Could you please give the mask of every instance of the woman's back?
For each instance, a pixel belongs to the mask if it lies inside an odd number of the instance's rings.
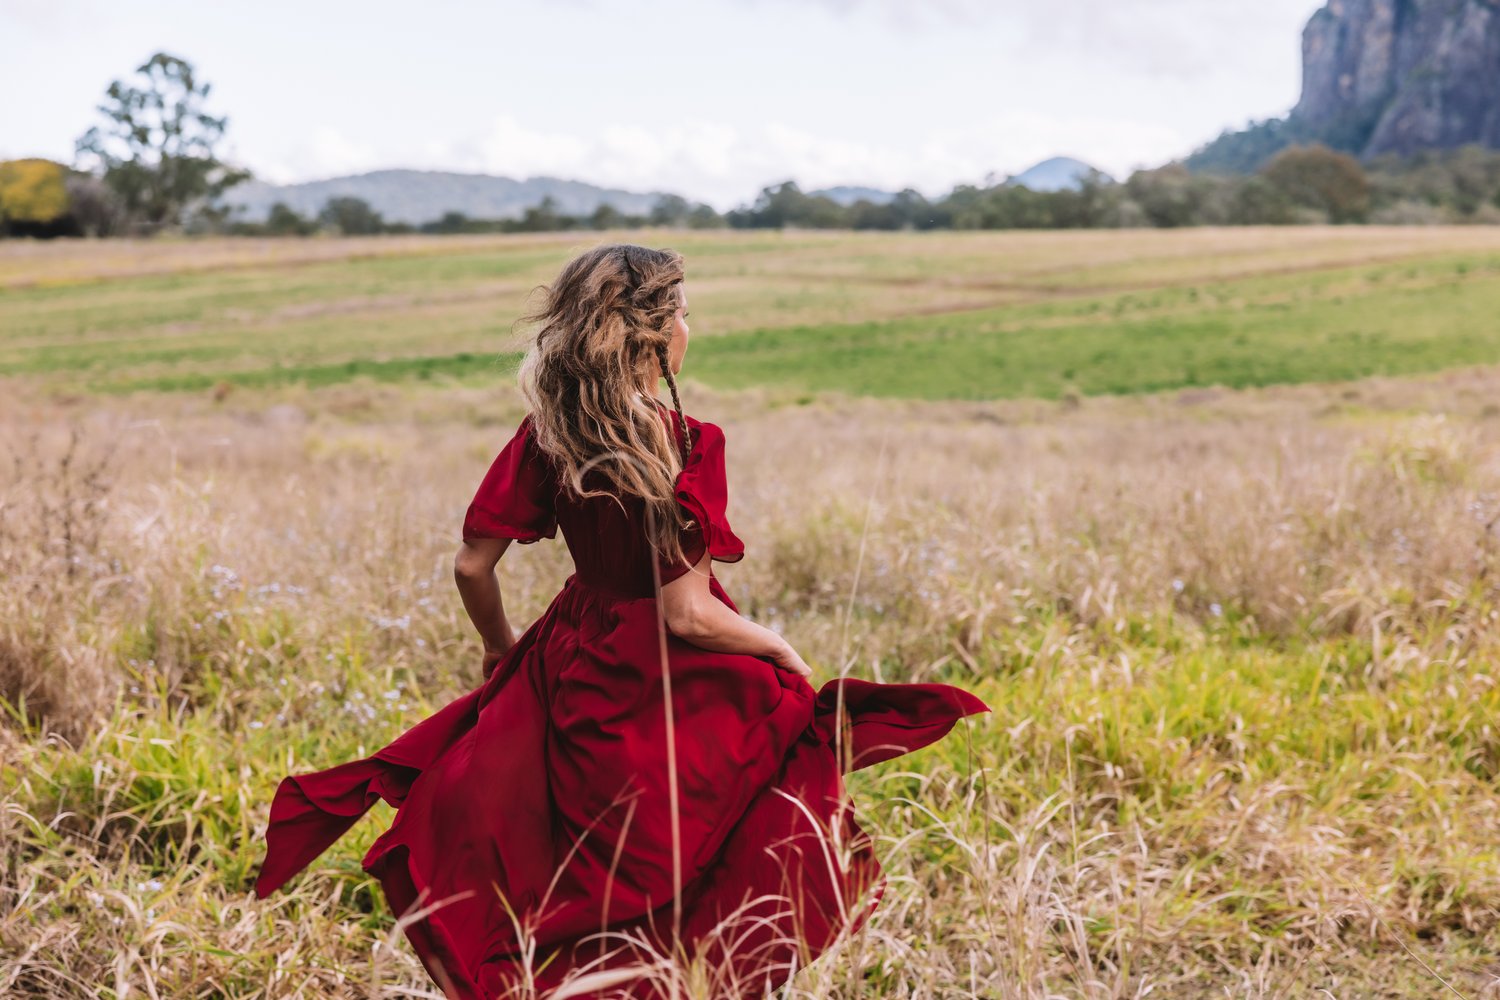
[[[713,559],[733,562],[743,558],[744,546],[729,525],[726,513],[728,499],[723,431],[718,425],[683,415],[692,433],[692,446],[676,484],[677,499],[694,524],[681,538],[690,563],[673,564],[659,557],[651,546],[645,522],[647,507],[640,497],[611,495],[577,496],[559,476],[552,461],[536,443],[532,414],[528,414],[489,468],[467,511],[463,526],[463,540],[504,537],[527,543],[554,537],[560,527],[575,565],[577,581],[624,598],[653,597],[658,578],[663,585],[682,575],[701,558],[706,543]],[[656,408],[669,432],[681,443],[681,433],[674,412],[657,403]],[[597,467],[584,472],[585,489],[607,489],[607,479]],[[652,563],[656,563],[658,576],[653,578]]]

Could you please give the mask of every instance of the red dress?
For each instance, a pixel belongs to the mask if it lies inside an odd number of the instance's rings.
[[[819,687],[759,656],[711,652],[666,633],[669,674],[664,684],[652,562],[664,584],[691,569],[659,561],[644,536],[644,504],[569,495],[534,442],[529,414],[494,461],[466,513],[462,535],[534,542],[561,529],[576,567],[559,593],[482,683],[364,759],[282,779],[273,800],[256,895],[265,898],[322,853],[381,797],[398,810],[363,860],[396,914],[437,906],[403,928],[426,969],[451,998],[498,998],[519,990],[528,969],[539,992],[577,975],[658,960],[656,973],[579,993],[596,998],[666,996],[661,958],[703,956],[719,978],[713,996],[759,997],[825,950],[839,933],[860,929],[887,885],[869,838],[851,816],[841,774],[915,750],[945,736],[960,718],[990,708],[965,690],[939,683],[884,684],[839,677]],[[687,417],[695,436],[675,494],[697,524],[682,536],[689,556],[738,562],[745,549],[728,522],[723,434],[719,426]],[[676,787],[669,778],[667,700],[671,700]],[[710,592],[733,610],[736,606],[711,574]],[[676,429],[675,411],[661,407],[663,419]]]

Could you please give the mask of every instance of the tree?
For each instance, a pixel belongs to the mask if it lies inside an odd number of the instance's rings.
[[[1201,222],[1201,214],[1208,195],[1210,182],[1192,174],[1181,163],[1172,163],[1156,169],[1136,171],[1126,182],[1126,193],[1138,205],[1152,225],[1165,228],[1193,225]]]
[[[1282,225],[1294,222],[1293,206],[1285,192],[1262,177],[1250,177],[1237,185],[1231,196],[1229,211],[1229,223],[1241,225]]]
[[[1363,221],[1369,212],[1372,186],[1360,164],[1353,157],[1321,145],[1288,148],[1274,157],[1261,172],[1262,177],[1281,192],[1295,205],[1326,212],[1329,220],[1336,223]]]
[[[319,214],[319,221],[345,235],[368,235],[381,233],[387,228],[381,214],[377,212],[362,198],[344,196],[328,198]]]
[[[69,213],[69,202],[65,168],[60,164],[44,159],[24,159],[0,162],[0,230],[30,232],[52,226]]]
[[[564,230],[573,228],[574,218],[558,213],[558,203],[552,195],[545,195],[539,204],[526,208],[516,227],[517,231],[532,232],[544,232]]]
[[[601,201],[588,218],[590,227],[597,230],[604,230],[622,227],[628,224],[627,216],[609,203]]]
[[[848,225],[848,213],[843,207],[825,196],[813,196],[802,192],[795,181],[790,180],[763,188],[751,209],[731,211],[728,218],[731,225],[748,228],[783,228],[789,225],[811,228],[832,228]]]
[[[267,234],[279,236],[305,236],[311,234],[316,227],[315,223],[302,216],[284,202],[278,200],[270,207],[264,227]]]
[[[118,234],[126,223],[125,209],[117,193],[101,179],[90,174],[76,171],[69,171],[66,181],[70,214],[80,234],[92,237],[108,237]]]
[[[231,186],[250,177],[249,172],[225,165],[215,151],[225,132],[228,118],[211,116],[203,109],[211,85],[197,82],[192,65],[181,59],[159,51],[136,70],[137,83],[114,81],[106,92],[106,101],[97,107],[108,121],[89,129],[77,142],[77,156],[95,169],[102,169],[105,182],[118,194],[127,214],[149,231],[181,222],[185,210],[196,203],[208,204]]]
[[[680,226],[687,220],[690,210],[689,202],[684,198],[674,194],[663,194],[655,200],[649,214],[649,224],[661,226]]]
[[[686,219],[687,228],[698,229],[722,228],[724,224],[724,219],[713,207],[705,203],[697,203]]]

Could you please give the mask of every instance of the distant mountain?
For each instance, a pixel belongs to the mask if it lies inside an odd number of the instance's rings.
[[[877,205],[886,205],[896,198],[896,193],[868,187],[843,185],[809,192],[809,196],[823,196],[843,206],[850,206],[862,199]]]
[[[1287,117],[1267,120],[1242,131],[1225,133],[1186,160],[1191,169],[1251,172],[1287,145],[1317,142],[1366,158],[1388,153],[1406,156],[1429,149],[1453,149],[1470,143],[1500,149],[1500,11],[1495,0],[1332,0],[1312,16],[1303,32],[1303,87],[1300,101]]]
[[[249,180],[228,190],[221,203],[239,208],[235,218],[251,221],[263,221],[272,205],[279,200],[306,217],[316,215],[330,197],[356,197],[365,200],[389,222],[403,222],[415,225],[438,220],[447,212],[459,212],[476,219],[516,219],[550,195],[563,215],[589,215],[604,202],[627,214],[647,215],[662,192],[642,193],[603,188],[587,183],[548,177],[533,177],[523,181],[492,175],[395,169],[282,186]]]
[[[1038,192],[1052,192],[1078,189],[1089,176],[1097,174],[1106,181],[1113,181],[1112,177],[1084,162],[1070,157],[1053,157],[1037,164],[1023,172],[1008,179],[1006,183],[1013,186],[1023,186]]]

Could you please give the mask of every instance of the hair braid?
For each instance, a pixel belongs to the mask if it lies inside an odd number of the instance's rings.
[[[691,430],[688,426],[683,413],[678,387],[670,366],[668,347],[665,343],[658,345],[656,352],[661,369],[669,387],[679,423],[682,429],[683,442],[681,446],[683,467],[686,467],[692,444]]]

